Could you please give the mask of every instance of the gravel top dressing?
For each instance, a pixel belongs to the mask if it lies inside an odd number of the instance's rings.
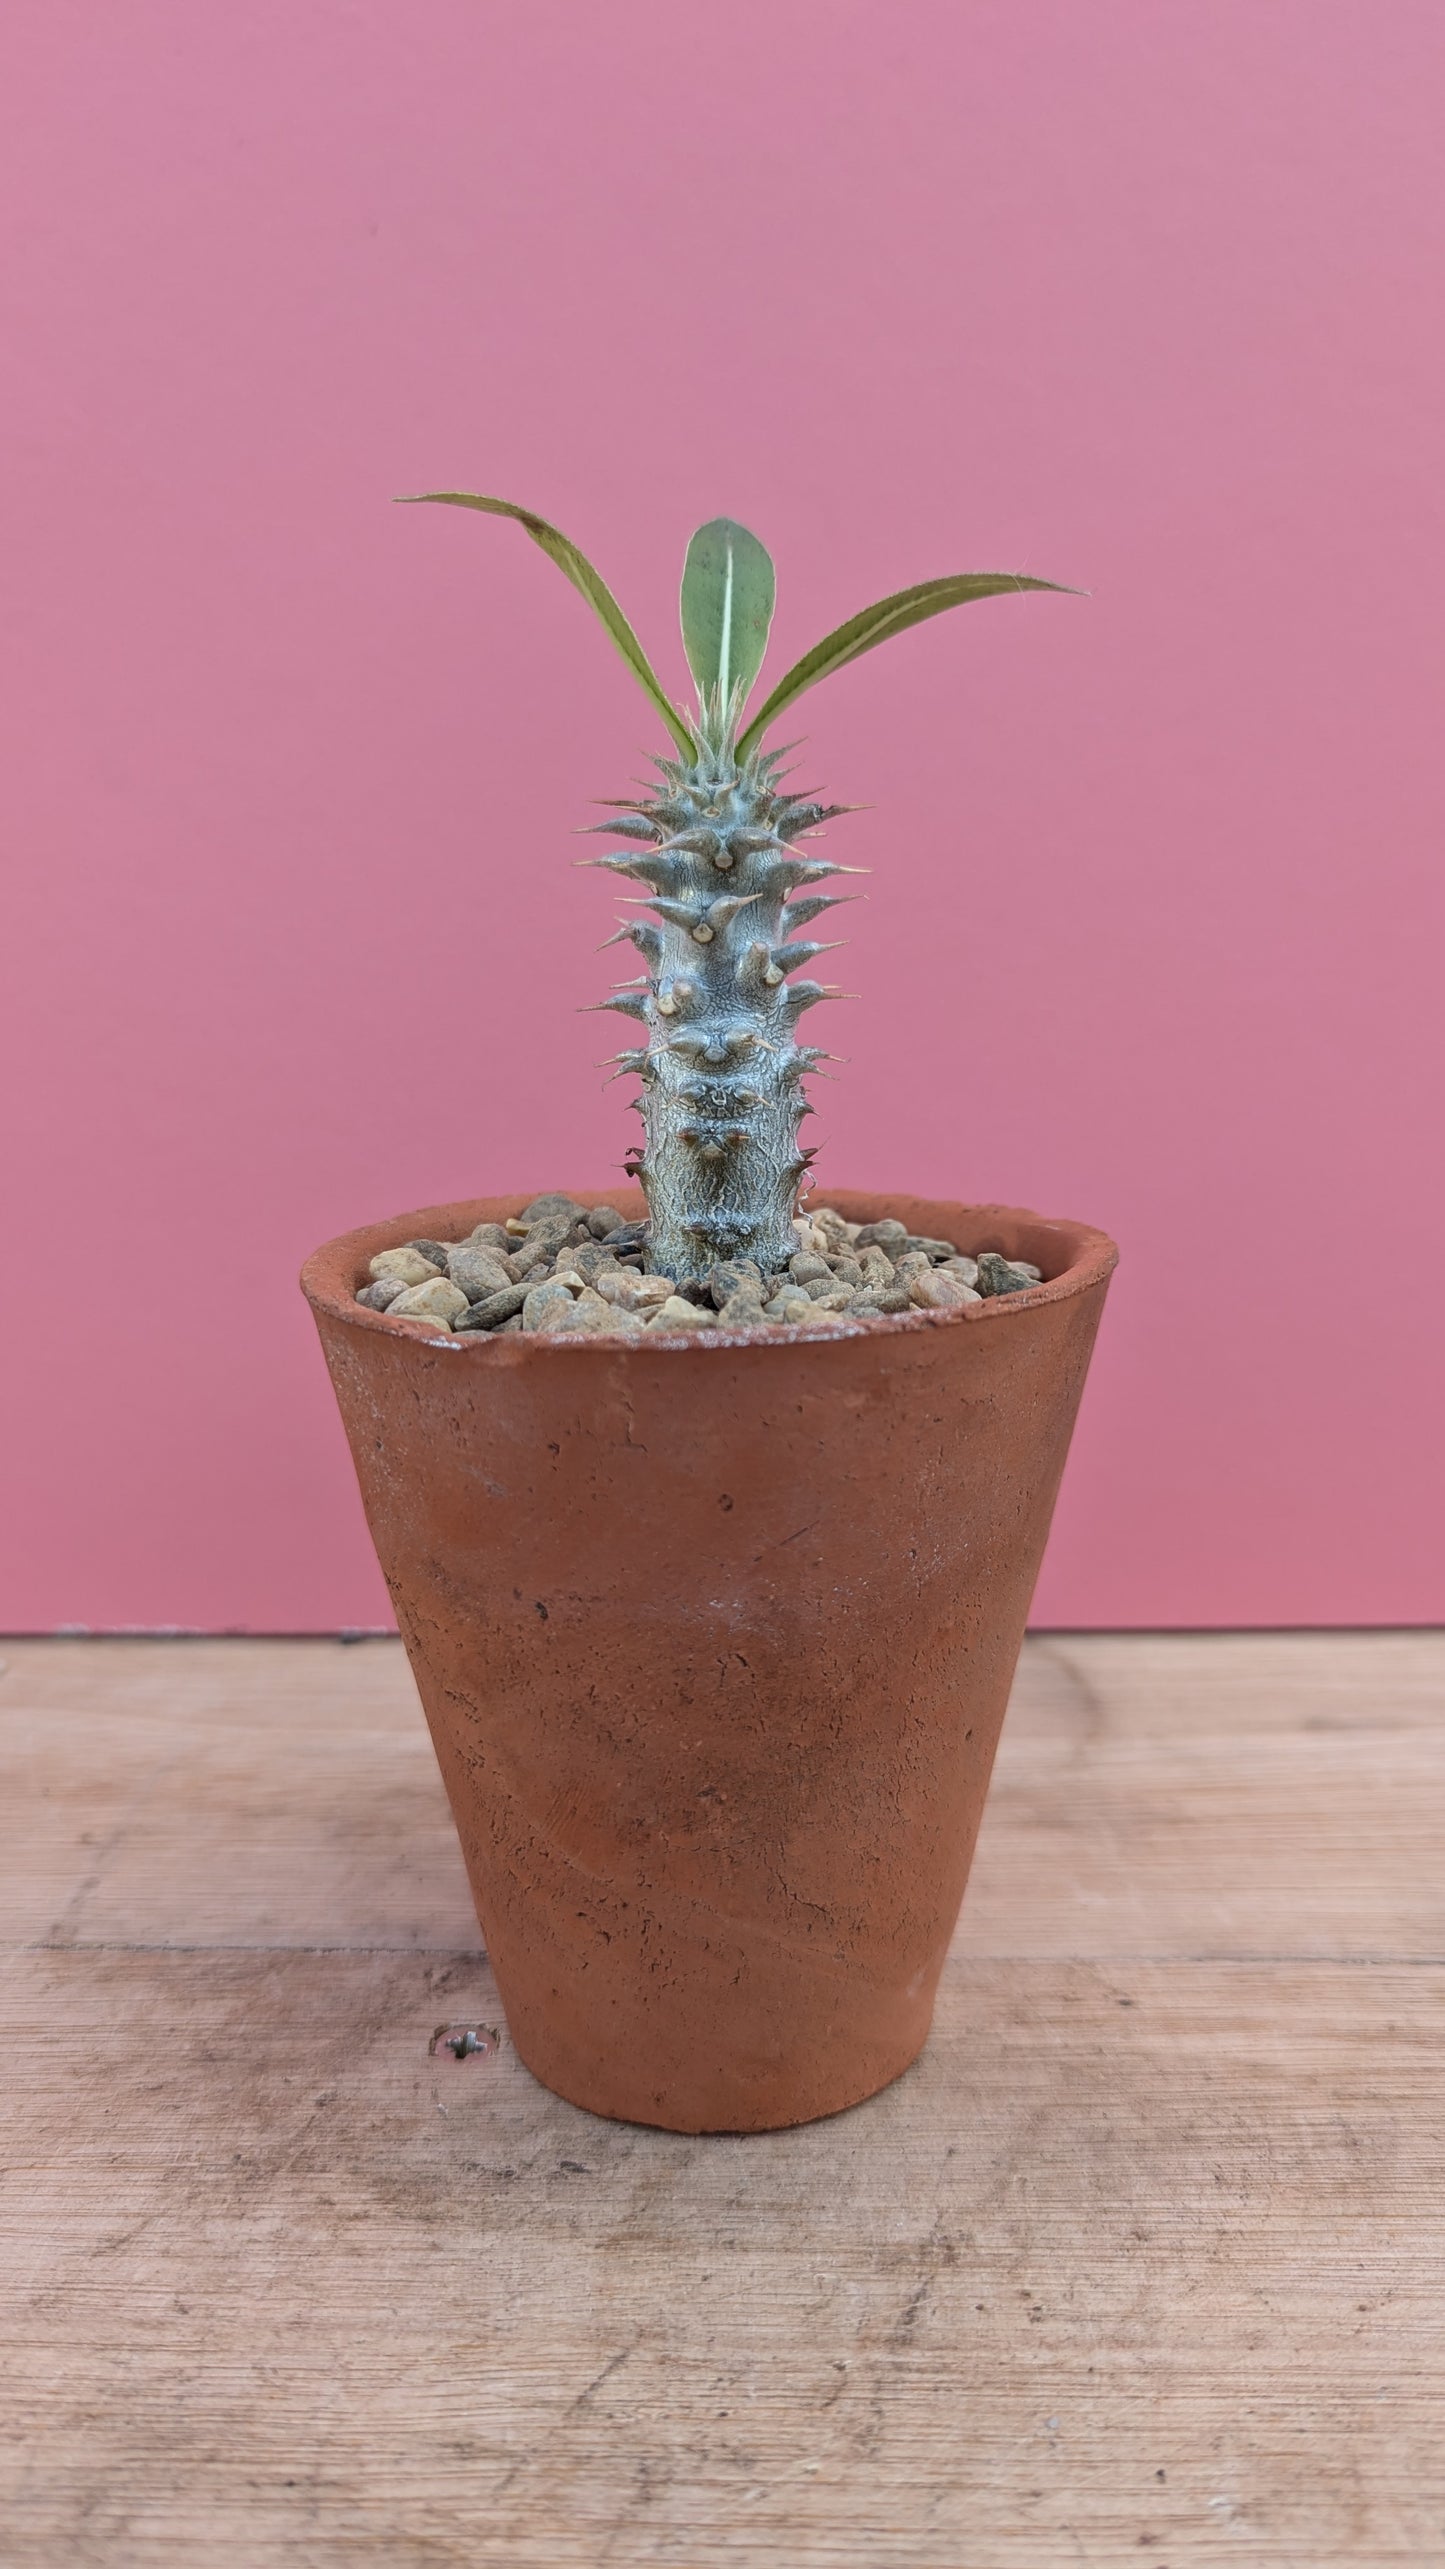
[[[993,1253],[965,1256],[951,1242],[912,1234],[895,1218],[855,1225],[826,1205],[793,1220],[797,1248],[783,1271],[767,1275],[744,1257],[717,1264],[704,1282],[679,1283],[647,1268],[647,1226],[605,1205],[588,1210],[566,1194],[542,1194],[506,1223],[484,1222],[460,1243],[421,1239],[375,1256],[357,1300],[369,1309],[452,1333],[594,1333],[623,1336],[696,1330],[761,1331],[782,1327],[844,1328],[916,1309],[945,1312],[1042,1282],[1040,1268]]]

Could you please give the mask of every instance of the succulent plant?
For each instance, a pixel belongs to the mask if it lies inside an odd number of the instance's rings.
[[[764,748],[764,734],[806,690],[890,636],[972,599],[1063,585],[1021,575],[977,573],[934,578],[888,596],[838,627],[788,670],[750,719],[746,710],[766,649],[775,596],[774,566],[762,544],[743,526],[721,517],[697,529],[687,549],[680,598],[683,644],[698,696],[687,714],[671,702],[613,594],[574,544],[534,512],[492,496],[432,491],[416,498],[515,519],[585,597],[670,732],[676,755],[653,759],[661,781],[596,828],[624,845],[592,861],[644,888],[635,904],[653,915],[620,922],[616,939],[634,946],[646,969],[599,1004],[638,1021],[642,1039],[614,1057],[616,1073],[637,1076],[645,1145],[630,1165],[649,1204],[648,1265],[679,1280],[704,1279],[717,1264],[745,1256],[768,1274],[784,1266],[797,1245],[791,1222],[811,1154],[799,1145],[799,1123],[812,1111],[803,1082],[826,1053],[798,1038],[802,1017],[833,991],[804,971],[830,944],[798,936],[839,901],[816,886],[850,869],[806,850],[822,826],[848,809],[788,789],[784,748]]]

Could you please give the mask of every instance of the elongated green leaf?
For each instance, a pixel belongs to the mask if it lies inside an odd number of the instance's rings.
[[[892,636],[962,603],[1008,592],[1041,590],[1080,594],[1059,584],[1018,574],[973,574],[943,576],[890,595],[835,629],[793,666],[781,679],[736,744],[739,757],[745,756],[758,742],[769,725],[807,689]]]
[[[682,577],[680,611],[684,649],[701,698],[725,706],[736,696],[741,703],[751,690],[764,656],[775,600],[775,570],[766,549],[749,530],[728,518],[718,518],[697,529],[689,543]]]
[[[628,620],[602,578],[575,545],[555,527],[524,507],[496,498],[461,492],[437,492],[409,495],[402,504],[436,503],[466,508],[514,519],[563,573],[593,609],[617,649],[661,715],[678,747],[691,759],[696,747],[691,731],[662,688]]]

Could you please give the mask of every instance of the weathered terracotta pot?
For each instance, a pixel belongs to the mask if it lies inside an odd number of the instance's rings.
[[[899,1215],[911,1229],[1040,1264],[1044,1285],[952,1315],[918,1313],[849,1335],[645,1339],[431,1337],[354,1304],[372,1254],[416,1236],[454,1237],[520,1209],[521,1197],[426,1208],[330,1242],[303,1271],[355,1461],[365,1509],[433,1735],[514,2045],[539,2080],[597,2114],[687,2131],[777,2128],[852,2106],[896,2077],[920,2052],[970,1863],[993,1757],[1115,1250],[1100,1232],[1016,1210],[829,1192],[850,1219]]]

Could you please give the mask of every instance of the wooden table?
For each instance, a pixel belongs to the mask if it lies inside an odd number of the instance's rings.
[[[400,1648],[387,1642],[66,1641],[0,1644],[8,1772],[3,1910],[5,2120],[0,2558],[8,2569],[513,2565],[957,2569],[1445,2563],[1445,1866],[1445,1635],[1039,1638],[1028,1649],[931,2051],[890,2093],[832,2122],[768,2138],[695,2140],[598,2122],[542,2092],[508,2051],[428,2057],[439,2021],[501,2024],[422,1724]]]

